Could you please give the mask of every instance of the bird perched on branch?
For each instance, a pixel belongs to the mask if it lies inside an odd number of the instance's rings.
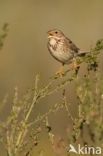
[[[78,57],[82,57],[86,55],[85,54],[88,52],[81,51],[68,37],[66,37],[62,31],[57,29],[52,29],[54,30],[50,30],[47,32],[48,36],[48,48],[51,55],[58,61],[62,63],[62,67],[63,66],[66,64],[72,64],[72,68],[74,68],[74,69],[78,67],[78,65],[76,61],[77,56]],[[57,73],[63,73],[63,68],[61,72],[61,70]]]

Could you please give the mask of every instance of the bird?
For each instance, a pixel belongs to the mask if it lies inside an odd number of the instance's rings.
[[[78,65],[76,61],[77,56],[78,57],[82,57],[85,56],[85,55],[87,52],[81,50],[66,36],[61,30],[57,29],[54,29],[50,30],[47,32],[48,38],[47,46],[50,53],[53,58],[54,58],[62,64],[62,67],[57,74],[61,74],[65,73],[63,71],[63,66],[66,64],[73,65],[74,70],[75,69],[79,66]]]

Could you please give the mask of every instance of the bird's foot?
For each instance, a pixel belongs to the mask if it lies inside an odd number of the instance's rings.
[[[55,73],[56,77],[58,77],[62,78],[63,77],[65,73],[63,67],[62,67]]]
[[[75,61],[71,64],[70,64],[69,68],[71,69],[69,70],[74,70],[77,75],[80,67],[80,64],[79,64]]]

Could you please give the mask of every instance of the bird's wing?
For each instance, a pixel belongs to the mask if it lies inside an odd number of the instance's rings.
[[[70,49],[68,51],[72,53],[74,56],[78,56],[82,57],[88,54],[90,52],[82,51],[70,40],[70,39],[66,37],[65,40],[66,45],[67,49]]]
[[[78,53],[79,49],[69,38],[66,38],[65,40],[68,48],[75,53]]]

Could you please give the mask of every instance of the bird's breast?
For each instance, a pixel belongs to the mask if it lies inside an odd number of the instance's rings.
[[[64,45],[65,46],[63,43],[64,42],[57,41],[54,39],[50,40],[50,41],[48,45],[49,50],[51,55],[57,60],[65,64],[70,62],[71,57],[72,57],[70,53],[69,54],[69,50],[65,51]]]

